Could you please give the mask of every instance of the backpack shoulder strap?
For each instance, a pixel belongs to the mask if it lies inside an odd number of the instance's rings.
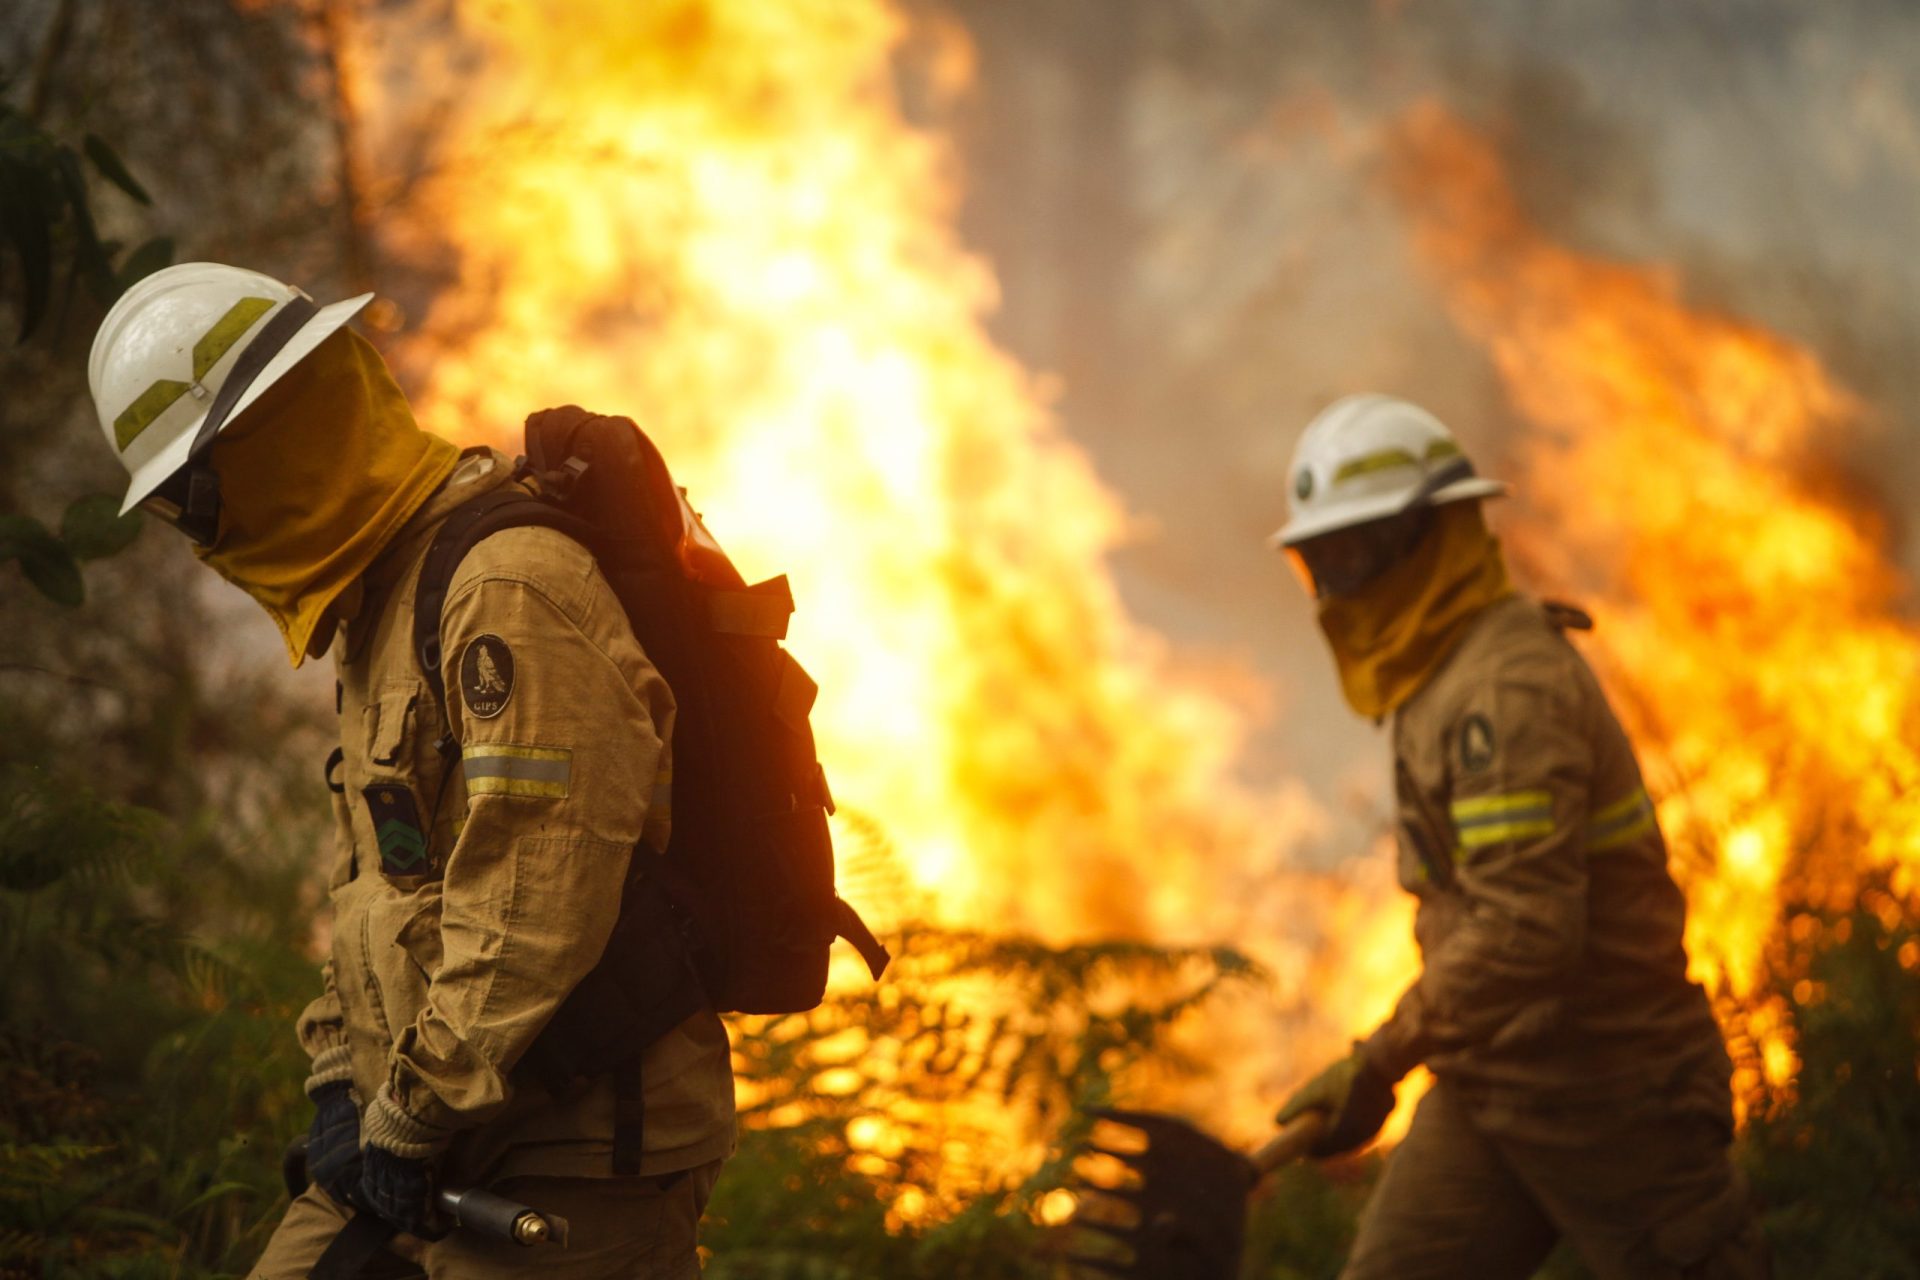
[[[442,712],[442,733],[434,744],[443,757],[457,748],[446,699],[440,629],[447,595],[458,566],[475,545],[495,533],[518,527],[551,527],[589,547],[586,528],[579,519],[516,485],[507,485],[480,495],[454,509],[439,526],[424,558],[417,582],[412,633],[414,653]]]
[[[1593,617],[1586,610],[1567,602],[1555,600],[1542,600],[1541,607],[1544,615],[1549,624],[1562,633],[1571,630],[1594,631],[1595,623]]]

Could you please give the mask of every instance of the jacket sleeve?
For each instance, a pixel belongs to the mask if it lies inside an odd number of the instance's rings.
[[[309,1076],[304,1087],[309,1095],[325,1084],[351,1080],[350,1059],[342,1007],[337,994],[332,961],[329,957],[321,969],[322,993],[305,1007],[296,1022],[296,1037],[310,1060]],[[334,861],[329,878],[329,889],[338,887],[350,877],[352,852],[350,820],[346,804],[340,795],[335,795],[333,807],[335,843]]]
[[[332,963],[330,959],[322,967],[323,992],[305,1007],[296,1023],[296,1035],[310,1059],[309,1074],[303,1087],[310,1096],[323,1085],[351,1080],[350,1057],[344,1027],[344,1018],[334,983]]]
[[[448,710],[459,742],[467,805],[465,823],[443,869],[438,968],[430,964],[427,1002],[415,1022],[396,1037],[386,1083],[366,1111],[365,1137],[402,1155],[431,1156],[459,1131],[491,1119],[511,1097],[510,1073],[572,989],[598,961],[616,921],[629,861],[645,827],[671,724],[671,696],[632,636],[620,605],[584,550],[551,529],[516,529],[494,536],[471,552],[447,599],[442,628]]]
[[[1451,925],[1425,955],[1423,973],[1403,995],[1390,1019],[1366,1042],[1369,1061],[1395,1079],[1429,1057],[1479,1045],[1524,1042],[1550,1029],[1558,1009],[1557,997],[1582,960],[1586,943],[1587,889],[1586,843],[1593,760],[1578,689],[1548,665],[1507,670],[1469,698],[1448,726],[1449,791],[1446,810],[1455,841]]]

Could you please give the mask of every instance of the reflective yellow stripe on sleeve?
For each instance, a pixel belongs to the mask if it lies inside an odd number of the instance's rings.
[[[463,749],[462,762],[469,796],[489,794],[544,798],[565,798],[570,792],[571,750],[501,744],[476,744]]]
[[[1497,795],[1471,797],[1452,802],[1450,810],[1462,851],[1471,851],[1499,843],[1551,835],[1554,830],[1551,794],[1544,790],[1529,790]]]
[[[1655,829],[1656,821],[1651,799],[1643,787],[1635,787],[1630,793],[1596,811],[1588,825],[1586,836],[1587,852],[1602,852],[1621,847],[1643,837]]]

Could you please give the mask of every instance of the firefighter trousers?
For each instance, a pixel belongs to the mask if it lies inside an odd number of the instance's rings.
[[[1365,1212],[1342,1280],[1528,1280],[1563,1237],[1599,1280],[1767,1280],[1769,1256],[1743,1179],[1728,1159],[1727,1123],[1700,1110],[1641,1101],[1609,1115],[1592,1114],[1556,1132],[1537,1121],[1516,1125],[1471,1103],[1443,1080],[1422,1099],[1404,1141],[1394,1152]]]
[[[522,1245],[456,1232],[433,1244],[401,1236],[361,1274],[368,1280],[501,1280],[533,1273],[562,1280],[697,1280],[696,1228],[722,1165],[717,1160],[673,1176],[622,1178],[512,1177],[491,1188],[508,1198],[567,1219],[570,1230],[567,1247]],[[304,1280],[317,1259],[347,1221],[347,1213],[321,1189],[310,1186],[290,1206],[247,1280]]]

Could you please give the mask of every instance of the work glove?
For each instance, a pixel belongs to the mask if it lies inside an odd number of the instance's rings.
[[[1394,1083],[1368,1061],[1358,1043],[1349,1056],[1327,1067],[1291,1096],[1276,1115],[1276,1123],[1282,1126],[1311,1111],[1320,1111],[1328,1118],[1328,1130],[1309,1148],[1309,1155],[1322,1158],[1344,1154],[1362,1147],[1375,1136],[1391,1114],[1395,1103]]]
[[[424,1238],[435,1238],[430,1166],[427,1160],[397,1155],[376,1143],[371,1143],[363,1149],[363,1163],[357,1203],[403,1232]]]
[[[359,1141],[360,1118],[358,1108],[351,1095],[351,1084],[345,1080],[319,1085],[310,1095],[315,1107],[315,1113],[309,1132],[306,1156],[308,1179],[338,1202],[351,1205],[358,1193],[362,1164]]]

